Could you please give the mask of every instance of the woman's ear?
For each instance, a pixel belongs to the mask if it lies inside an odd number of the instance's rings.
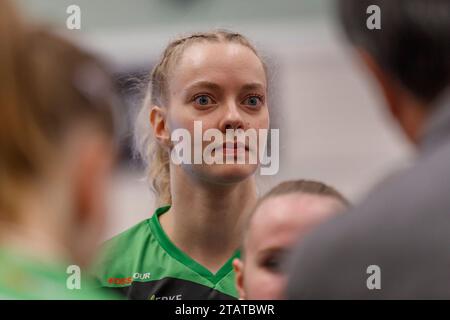
[[[71,221],[72,229],[77,233],[72,235],[72,242],[70,245],[75,256],[80,265],[84,265],[88,263],[92,256],[93,245],[98,242],[108,221],[107,197],[109,188],[110,180],[112,176],[116,153],[114,147],[107,138],[102,135],[91,134],[84,137],[80,137],[81,142],[78,144],[78,148],[73,150],[73,158],[77,160],[71,165],[72,177],[70,182],[73,190],[73,200],[75,205]]]
[[[167,125],[165,109],[155,105],[151,107],[150,114],[150,121],[152,128],[154,136],[159,143],[163,146],[169,148],[171,144],[170,133]]]
[[[240,301],[241,300],[246,300],[246,296],[243,284],[244,280],[243,263],[244,262],[237,258],[235,258],[232,263],[235,274],[235,278],[236,286],[239,296]]]

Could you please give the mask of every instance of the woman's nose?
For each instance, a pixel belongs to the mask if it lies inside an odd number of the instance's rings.
[[[226,123],[225,127],[225,131],[227,129],[231,129],[235,130],[239,129],[243,129],[243,124],[240,122],[236,121],[234,122],[230,122]]]
[[[244,129],[245,125],[244,126],[244,121],[240,112],[235,104],[234,104],[227,107],[227,111],[222,120],[221,126],[221,130],[225,132],[225,130],[230,129],[235,130],[240,129]]]

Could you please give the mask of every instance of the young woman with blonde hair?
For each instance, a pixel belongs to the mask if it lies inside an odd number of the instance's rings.
[[[255,175],[258,165],[247,161],[243,164],[223,164],[189,163],[175,164],[171,157],[174,146],[172,134],[179,129],[189,132],[190,136],[195,136],[195,120],[201,123],[202,133],[209,129],[218,129],[226,141],[214,149],[215,156],[235,158],[239,152],[245,153],[246,160],[254,150],[248,145],[238,145],[235,140],[230,141],[225,137],[227,130],[269,129],[269,113],[267,103],[267,76],[265,64],[255,49],[245,37],[239,34],[225,31],[214,31],[193,34],[174,41],[169,44],[152,72],[147,94],[137,121],[137,140],[140,152],[148,166],[148,175],[157,197],[158,208],[152,217],[125,231],[107,242],[97,275],[103,286],[123,291],[131,299],[232,299],[237,297],[231,261],[239,254],[240,236],[246,216],[258,200]],[[203,152],[207,143],[191,142],[194,149],[199,146]]]

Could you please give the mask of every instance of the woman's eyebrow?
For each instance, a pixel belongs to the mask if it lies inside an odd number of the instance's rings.
[[[259,258],[263,258],[268,256],[277,255],[281,255],[285,252],[285,248],[282,246],[270,246],[268,247],[263,249],[258,252],[258,254]]]
[[[263,84],[259,83],[247,83],[249,84],[244,84],[241,88],[242,91],[262,90],[263,91],[265,90],[265,86]]]
[[[209,81],[197,81],[187,87],[186,90],[187,91],[198,89],[208,89],[212,91],[217,91],[221,90],[221,86],[219,84]],[[253,83],[249,83],[242,85],[241,90],[242,91],[260,90],[264,91],[265,90],[265,86],[260,83],[257,82]]]
[[[212,91],[218,91],[221,89],[220,85],[217,84],[213,82],[207,81],[197,81],[187,87],[186,90],[187,91],[198,89],[208,89]]]

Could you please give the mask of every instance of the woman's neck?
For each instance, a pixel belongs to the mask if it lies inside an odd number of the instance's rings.
[[[69,249],[61,243],[62,236],[65,232],[61,227],[60,221],[61,214],[57,214],[62,211],[56,209],[49,205],[45,205],[50,199],[46,199],[46,190],[42,193],[36,192],[27,192],[25,191],[21,193],[21,201],[15,212],[14,218],[8,219],[0,219],[0,246],[16,251],[38,261],[51,264],[69,260]]]
[[[51,234],[51,230],[44,231],[39,225],[30,225],[10,223],[3,221],[0,224],[0,246],[7,248],[14,252],[18,251],[18,254],[23,254],[37,261],[50,264],[63,262],[68,260],[67,248],[64,247],[49,234]]]
[[[214,185],[200,181],[194,181],[178,166],[179,171],[171,182],[172,198],[172,205],[169,211],[160,218],[161,225],[168,236],[174,244],[184,252],[214,273],[218,270],[240,246],[242,227],[248,214],[255,204],[257,197],[255,180],[252,176],[239,183],[224,185]]]

